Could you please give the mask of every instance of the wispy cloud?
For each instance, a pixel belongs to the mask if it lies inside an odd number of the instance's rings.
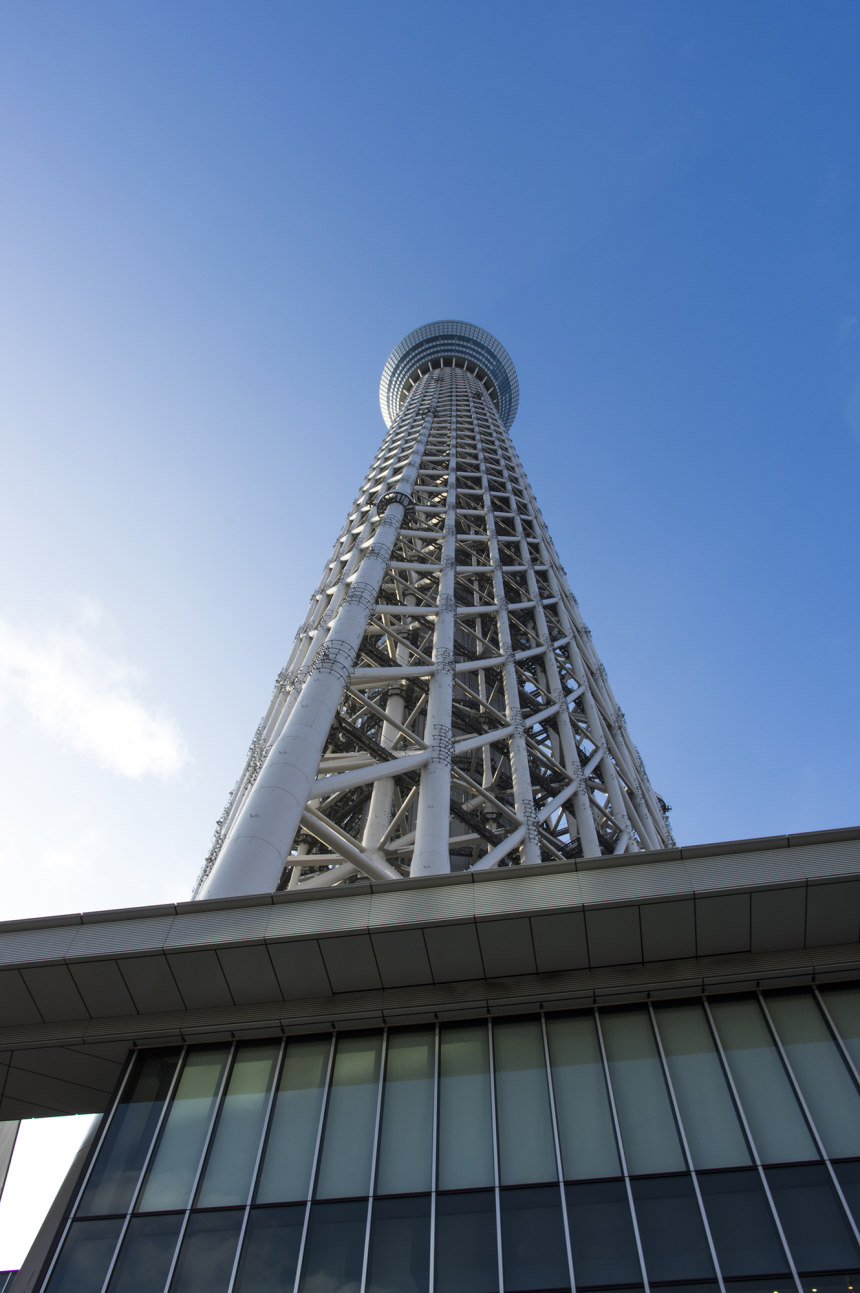
[[[0,619],[0,707],[19,703],[50,738],[92,759],[115,774],[135,780],[148,775],[170,779],[191,760],[187,746],[174,720],[140,698],[141,672],[106,649],[99,639],[103,616],[95,603],[82,604],[77,624],[40,629],[25,628]]]

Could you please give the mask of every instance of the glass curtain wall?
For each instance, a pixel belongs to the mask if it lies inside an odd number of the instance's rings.
[[[126,1075],[44,1281],[48,1293],[541,1293],[654,1289],[731,1293],[852,1293],[860,1274],[860,989],[836,987],[593,1010],[139,1053]]]

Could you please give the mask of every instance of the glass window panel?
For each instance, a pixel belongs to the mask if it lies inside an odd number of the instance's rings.
[[[498,1023],[493,1026],[493,1037],[500,1180],[502,1184],[524,1184],[557,1180],[557,1174],[541,1023],[539,1019]]]
[[[601,1020],[611,1080],[628,1170],[632,1173],[677,1171],[686,1167],[654,1037],[647,1011],[638,1009],[601,1013]]]
[[[604,1069],[594,1018],[591,1014],[547,1019],[547,1028],[558,1129],[565,1178],[589,1178],[619,1175],[621,1171],[606,1085]]]
[[[704,1009],[699,1003],[654,1007],[669,1072],[694,1165],[703,1169],[747,1165],[751,1159]]]
[[[310,1181],[331,1047],[329,1037],[288,1042],[282,1073],[277,1092],[256,1195],[257,1202],[277,1202],[307,1199],[310,1191]]]
[[[138,1206],[141,1211],[172,1210],[186,1206],[204,1144],[227,1059],[228,1049],[224,1047],[189,1052],[152,1161]]]
[[[860,1095],[815,1000],[808,991],[769,997],[766,1004],[803,1096],[828,1155],[840,1157],[860,1154]]]
[[[78,1215],[87,1215],[123,1212],[127,1210],[178,1061],[179,1053],[177,1049],[168,1053],[138,1056],[133,1071],[117,1106],[78,1208]]]
[[[722,1273],[725,1277],[761,1275],[788,1271],[789,1267],[758,1172],[747,1170],[708,1174],[698,1177],[706,1215]]]
[[[841,1037],[856,1068],[860,1069],[860,988],[830,988],[821,990],[821,995],[827,1009]]]
[[[295,1280],[305,1212],[305,1204],[251,1209],[233,1293],[281,1293],[292,1290]]]
[[[730,1001],[714,1001],[711,1006],[713,1016],[751,1133],[763,1162],[776,1162],[818,1158],[817,1152],[758,1003],[752,999]]]
[[[376,1122],[382,1041],[381,1033],[366,1035],[345,1035],[338,1039],[325,1122],[316,1193],[318,1198],[330,1198],[366,1195],[370,1192],[371,1159]]]
[[[232,1272],[243,1216],[243,1209],[192,1213],[183,1238],[176,1266],[170,1287],[171,1293],[226,1293]]]
[[[46,1293],[81,1293],[85,1290],[101,1288],[122,1227],[122,1217],[106,1220],[86,1220],[74,1222],[70,1227],[57,1262],[46,1286]]]
[[[631,1181],[632,1189],[646,1269],[650,1281],[710,1279],[715,1274],[707,1243],[704,1227],[690,1176],[683,1175]]]
[[[183,1218],[183,1213],[133,1217],[130,1223],[108,1286],[108,1293],[162,1293],[170,1268]]]
[[[627,1191],[623,1180],[571,1184],[566,1187],[567,1212],[576,1284],[580,1286],[626,1284],[641,1281],[642,1275],[633,1228]]]
[[[302,1272],[297,1293],[357,1293],[361,1282],[367,1215],[367,1201],[342,1203],[319,1203],[312,1206]]]
[[[435,1029],[424,1029],[419,1031],[404,1030],[390,1033],[387,1050],[377,1173],[376,1192],[380,1194],[415,1193],[429,1190],[431,1185],[431,1166],[435,1060]]]
[[[482,1191],[474,1193],[440,1194],[436,1198],[435,1239],[435,1293],[498,1293],[499,1283],[495,1198],[492,1192]]]
[[[438,1189],[473,1188],[494,1184],[488,1032],[485,1025],[445,1027],[441,1031],[440,1054]]]
[[[824,1165],[769,1168],[766,1175],[787,1240],[798,1270],[811,1271],[845,1268],[856,1269],[860,1256],[851,1234],[849,1224]]]
[[[845,1163],[840,1163],[833,1165],[848,1206],[851,1211],[856,1223],[860,1226],[860,1161]]]
[[[369,1259],[366,1293],[428,1293],[430,1258],[430,1196],[414,1197],[377,1200],[373,1205]]]
[[[197,1198],[197,1207],[213,1207],[245,1203],[248,1197],[279,1049],[276,1043],[243,1047],[238,1050],[215,1131]]]
[[[559,1188],[533,1188],[502,1190],[500,1197],[502,1260],[506,1293],[516,1293],[523,1290],[550,1290],[571,1288]]]

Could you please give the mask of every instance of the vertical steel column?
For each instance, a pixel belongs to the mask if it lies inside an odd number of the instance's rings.
[[[562,756],[569,775],[578,785],[573,793],[574,813],[583,856],[588,857],[599,855],[600,851],[590,804],[585,788],[569,711],[564,701],[560,675],[528,544],[525,538],[519,510],[512,504],[522,559],[531,595],[535,603],[535,613],[539,634],[545,647],[543,659],[548,678],[550,692],[561,704],[558,720],[558,725]],[[506,463],[502,460],[502,472],[512,499],[514,498],[513,483]],[[531,507],[531,519],[539,533],[544,529],[538,518],[536,506],[532,498]],[[523,486],[528,498],[532,492],[526,489],[524,475],[519,482]],[[497,435],[503,434],[503,428],[499,425]]]
[[[525,829],[525,834],[520,847],[523,864],[537,864],[541,860],[534,806],[534,799],[522,712],[520,708],[514,653],[508,618],[500,551],[481,436],[477,434],[476,441],[486,513],[493,581],[497,608],[497,618],[500,647],[504,660],[502,668],[507,719],[515,728],[510,740],[510,754],[515,809]],[[499,437],[499,427],[494,427],[497,442]]]
[[[332,623],[313,670],[298,695],[298,699],[249,796],[200,894],[201,898],[228,897],[275,890],[307,801],[328,733],[391,556],[391,550],[401,526],[405,510],[405,503],[394,501],[386,511],[372,537],[357,572],[356,580]],[[412,490],[432,424],[431,412],[398,485],[402,493]]]
[[[452,707],[455,667],[454,653],[455,609],[454,589],[456,540],[457,462],[456,378],[453,369],[444,369],[439,393],[443,399],[450,399],[450,430],[447,491],[441,569],[438,587],[438,602],[432,652],[434,671],[430,679],[424,739],[431,751],[429,762],[422,768],[416,819],[416,832],[411,871],[413,877],[450,872],[449,836],[450,832],[451,772],[453,752]]]

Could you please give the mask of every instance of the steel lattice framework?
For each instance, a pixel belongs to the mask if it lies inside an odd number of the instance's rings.
[[[491,335],[470,324],[446,321],[413,331],[392,353],[383,374],[379,400],[389,429],[350,511],[216,833],[197,891],[201,897],[327,886],[657,849],[673,844],[664,805],[649,782],[508,433],[519,400],[516,374],[509,355]]]

